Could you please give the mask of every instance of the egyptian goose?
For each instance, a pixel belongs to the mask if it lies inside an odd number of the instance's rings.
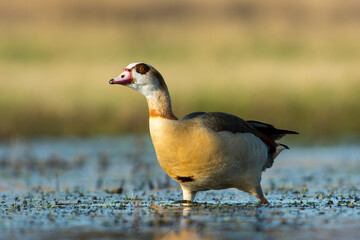
[[[144,95],[148,101],[149,113],[150,133],[158,160],[161,166],[170,177],[179,183],[182,189],[184,201],[193,201],[197,192],[201,191],[234,188],[250,193],[258,199],[260,203],[269,203],[264,196],[260,183],[262,172],[273,165],[274,160],[281,151],[289,147],[285,145],[274,142],[287,134],[297,134],[297,132],[278,129],[269,124],[256,121],[246,121],[234,115],[220,112],[196,112],[179,119],[173,113],[168,89],[161,74],[151,65],[143,63],[132,63],[126,67],[118,77],[110,80],[109,84],[120,84],[134,89]]]

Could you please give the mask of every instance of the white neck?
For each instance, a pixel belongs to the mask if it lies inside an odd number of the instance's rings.
[[[168,91],[166,87],[165,89],[161,89],[154,92],[150,96],[146,96],[149,108],[149,113],[150,117],[160,117],[170,119],[177,120],[176,116],[173,114],[172,109],[170,96]]]

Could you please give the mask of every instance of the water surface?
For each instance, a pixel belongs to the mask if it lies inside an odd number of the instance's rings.
[[[150,238],[179,239],[227,239],[240,238],[273,239],[357,239],[360,234],[360,196],[359,192],[360,176],[360,145],[292,147],[277,158],[273,167],[264,173],[262,183],[269,205],[259,205],[253,196],[233,189],[202,192],[197,195],[196,203],[190,206],[184,206],[173,202],[181,199],[181,190],[177,183],[167,177],[158,164],[149,136],[121,136],[123,137],[45,139],[4,142],[0,144],[0,238],[25,239],[71,238],[110,239],[121,238],[146,239]]]

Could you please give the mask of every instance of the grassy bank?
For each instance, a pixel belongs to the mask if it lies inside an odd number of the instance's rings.
[[[277,1],[269,7],[259,3],[237,2],[216,3],[168,2],[156,1],[150,7],[144,1],[136,1],[128,5],[107,1],[99,5],[95,2],[67,2],[49,3],[39,0],[30,6],[13,3],[3,3],[0,28],[2,33],[0,41],[0,138],[15,136],[117,134],[131,131],[142,132],[147,130],[147,107],[143,97],[129,89],[108,85],[108,80],[121,72],[122,68],[131,62],[138,61],[148,62],[157,68],[166,79],[172,95],[175,113],[180,117],[192,111],[227,111],[249,119],[256,119],[301,132],[304,139],[333,139],[339,136],[360,135],[360,100],[359,96],[360,82],[360,41],[359,20],[356,13],[359,7],[356,1],[348,1],[344,3],[306,2],[290,4]]]

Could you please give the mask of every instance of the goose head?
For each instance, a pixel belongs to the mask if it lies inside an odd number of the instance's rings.
[[[109,81],[110,84],[118,84],[126,86],[131,88],[143,94],[146,98],[150,98],[159,91],[167,91],[167,88],[163,78],[159,72],[155,68],[148,64],[144,63],[131,63],[126,67],[118,77],[114,78]]]

